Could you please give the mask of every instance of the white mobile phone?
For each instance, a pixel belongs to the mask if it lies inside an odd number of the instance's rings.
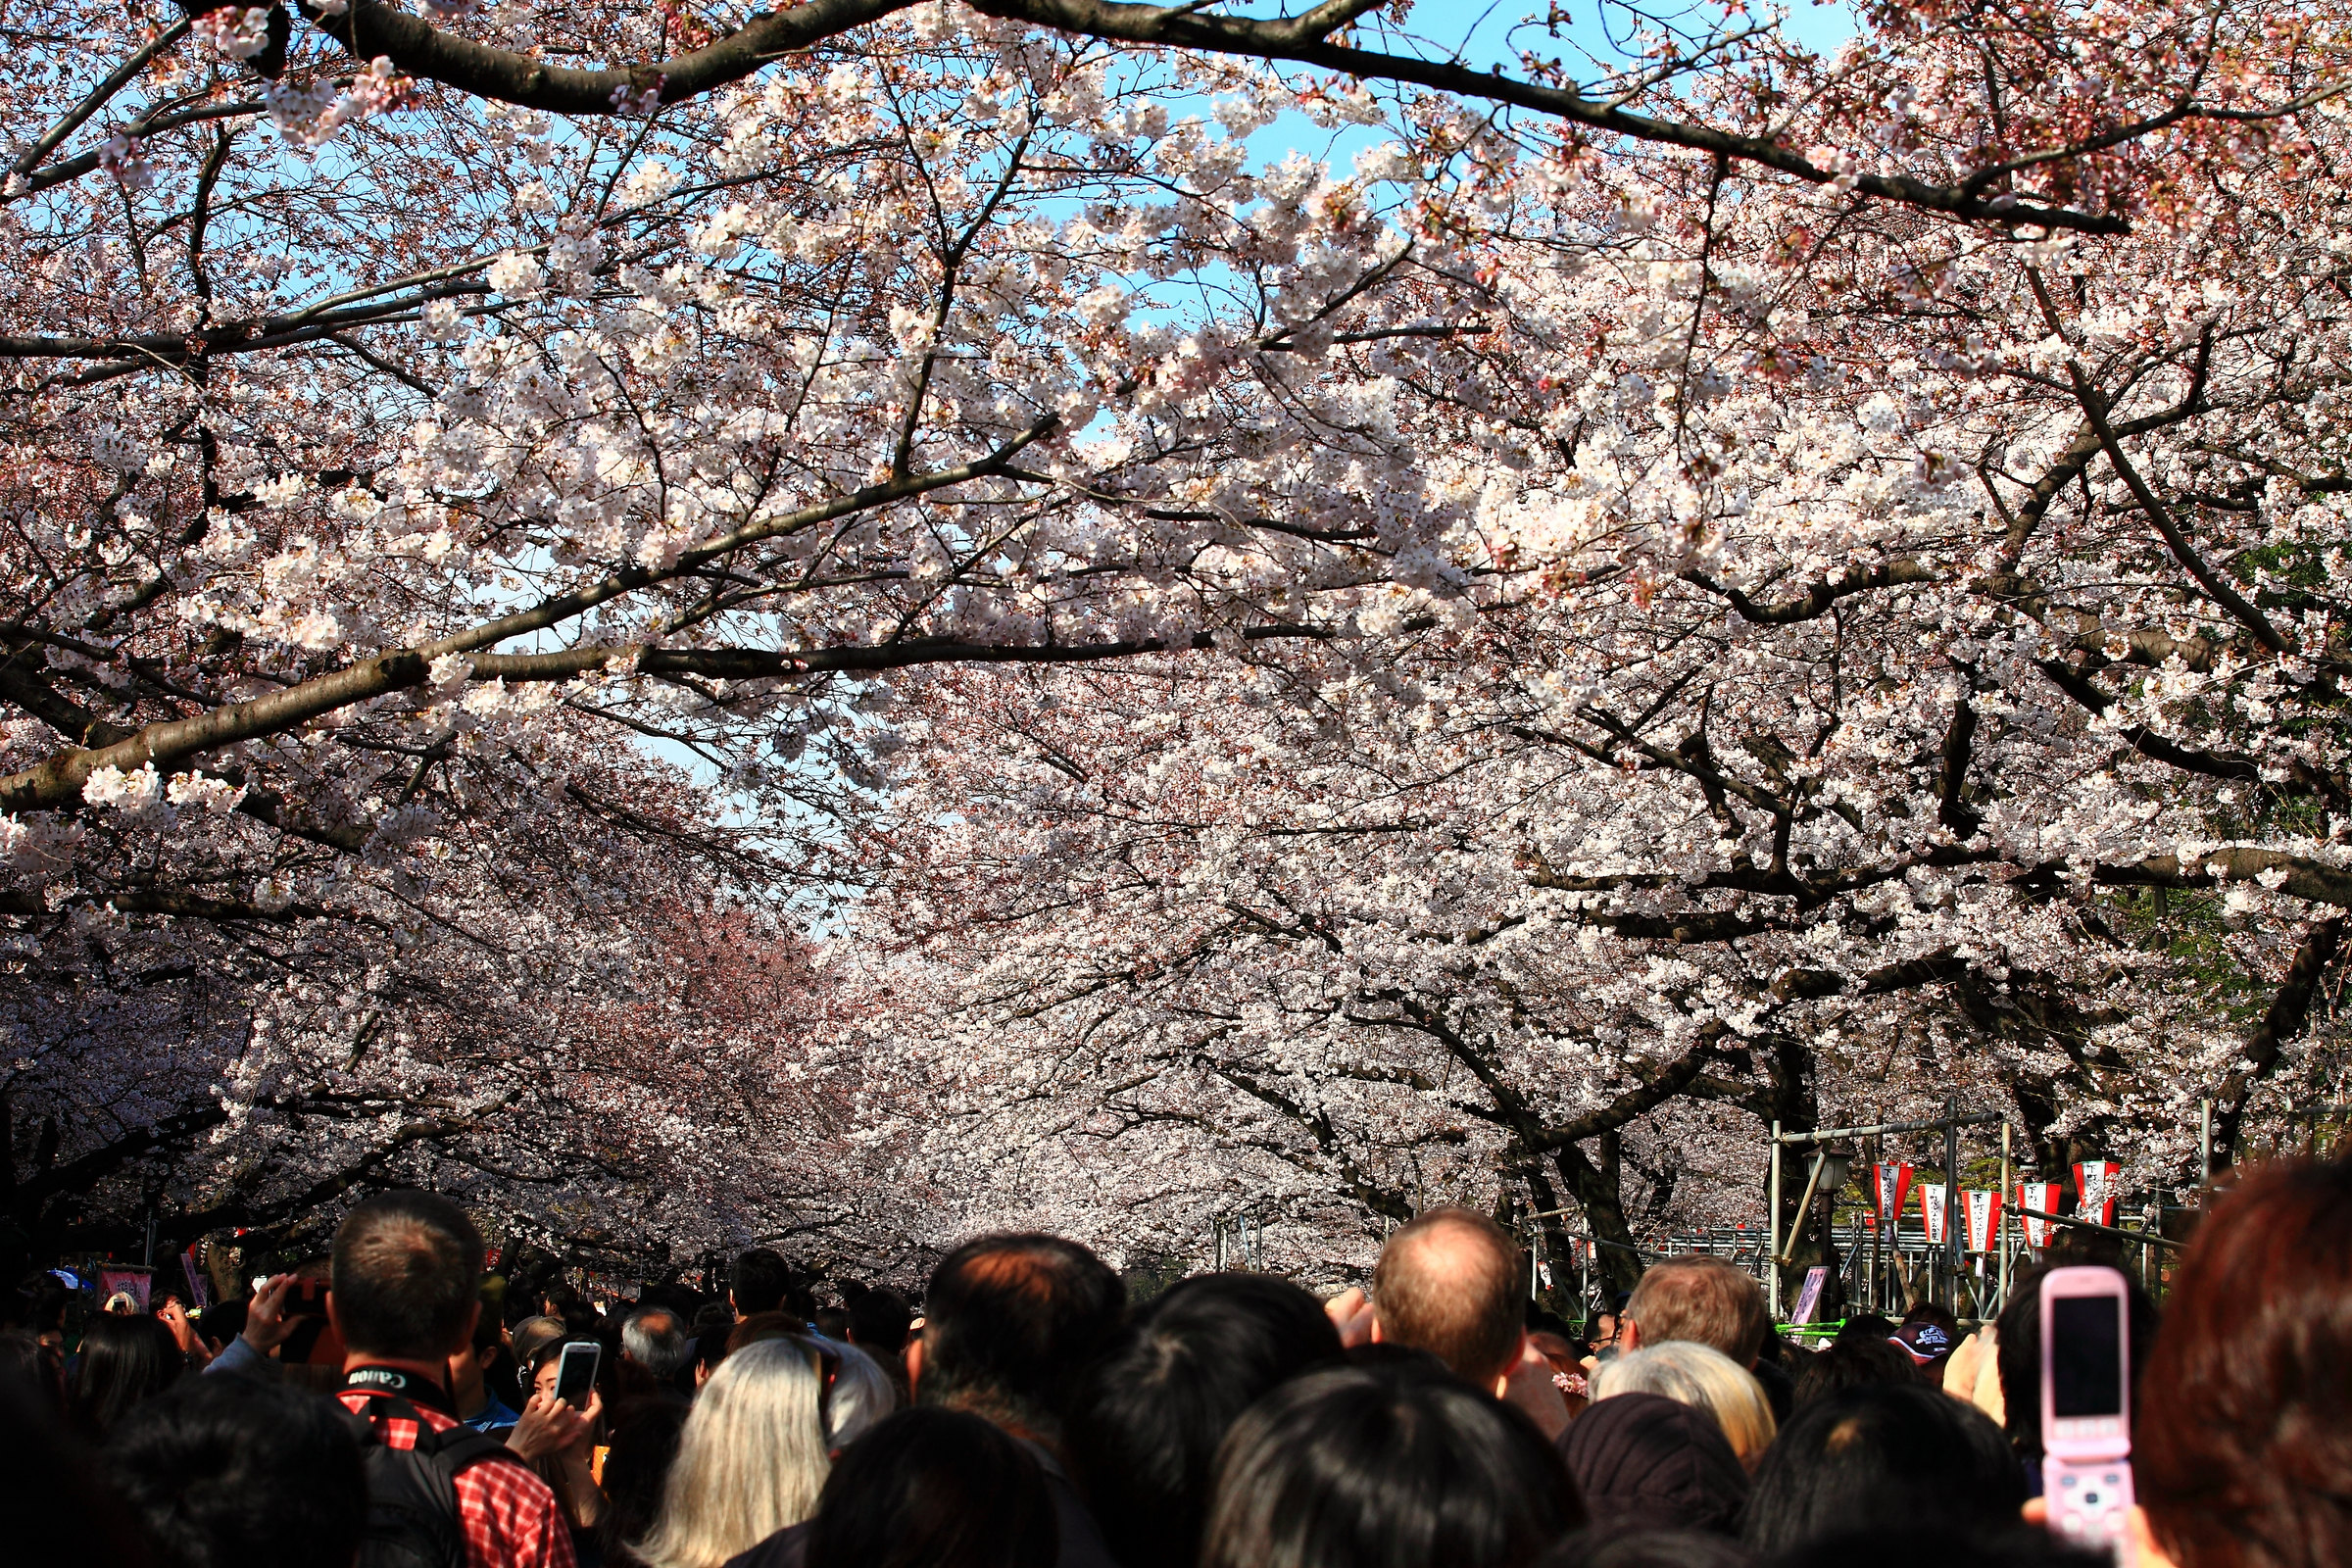
[[[573,1342],[564,1346],[561,1354],[555,1396],[576,1408],[584,1408],[592,1392],[601,1358],[601,1346],[587,1342]]]

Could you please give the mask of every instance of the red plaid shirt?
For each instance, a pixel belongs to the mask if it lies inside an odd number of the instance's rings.
[[[488,1457],[464,1467],[454,1480],[469,1568],[577,1568],[569,1531],[551,1487],[519,1458]],[[354,1412],[369,1416],[387,1447],[414,1449],[418,1436],[417,1422],[380,1412],[381,1401],[349,1390],[338,1396]],[[414,1407],[434,1432],[444,1432],[459,1424],[454,1417],[420,1403]]]

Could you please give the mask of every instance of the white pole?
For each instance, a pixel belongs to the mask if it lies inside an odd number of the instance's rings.
[[[1782,1137],[1781,1122],[1776,1118],[1771,1125],[1768,1176],[1768,1206],[1767,1293],[1769,1312],[1777,1324],[1781,1314],[1779,1209],[1781,1202],[1781,1164]]]
[[[2009,1228],[2012,1217],[2012,1126],[2005,1120],[2002,1125],[2001,1189],[1997,1248],[1999,1263],[1997,1314],[2008,1302],[2011,1273],[2011,1259]]]

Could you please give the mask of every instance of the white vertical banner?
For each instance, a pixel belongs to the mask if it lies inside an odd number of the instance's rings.
[[[1964,1190],[1961,1196],[1965,1219],[1967,1250],[1985,1254],[1996,1249],[2003,1195],[1991,1190]]]
[[[2120,1163],[2112,1161],[2093,1160],[2076,1163],[2074,1167],[2080,1199],[2075,1217],[2113,1226],[2120,1190]]]
[[[2059,1183],[2028,1183],[2020,1185],[2018,1192],[2019,1208],[2034,1210],[2047,1214],[2058,1214],[2064,1189]],[[2054,1226],[2047,1220],[2021,1215],[2028,1248],[2037,1250],[2045,1246]]]
[[[1931,1247],[1944,1245],[1946,1235],[1946,1183],[1918,1183],[1925,1212],[1926,1238]]]

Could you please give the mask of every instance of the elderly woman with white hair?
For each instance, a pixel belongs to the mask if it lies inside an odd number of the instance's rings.
[[[1652,1393],[1712,1414],[1742,1465],[1752,1473],[1777,1435],[1777,1424],[1764,1391],[1753,1375],[1720,1351],[1694,1342],[1675,1341],[1645,1346],[1598,1367],[1592,1379],[1592,1394],[1594,1402],[1627,1393]]]
[[[654,1527],[634,1551],[649,1568],[715,1568],[778,1532],[809,1518],[830,1468],[828,1436],[823,1421],[826,1369],[806,1341],[782,1338],[748,1345],[730,1354],[710,1377],[686,1422]]]

